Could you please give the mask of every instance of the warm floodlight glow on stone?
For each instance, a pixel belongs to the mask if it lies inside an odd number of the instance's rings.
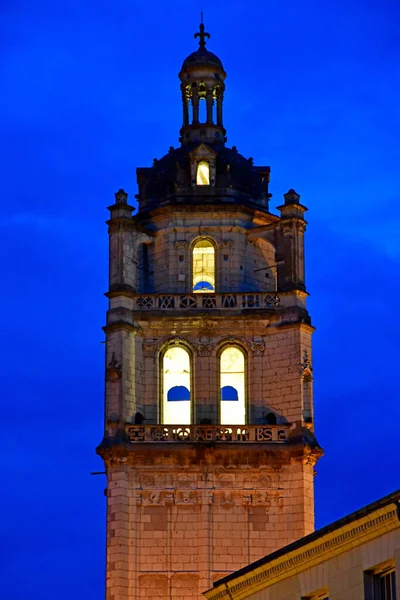
[[[245,424],[245,389],[244,366],[244,354],[237,346],[229,346],[222,351],[220,358],[220,379],[221,395],[220,410],[221,424],[225,425],[230,424],[240,425]]]
[[[202,293],[213,292],[215,291],[215,250],[213,244],[207,240],[200,240],[195,245],[193,249],[193,291]]]
[[[190,392],[191,387],[190,364],[190,357],[186,349],[176,346],[171,346],[165,353],[163,359],[163,424],[179,424],[186,425],[191,423]]]
[[[210,170],[209,163],[205,161],[201,161],[198,165],[197,170],[197,185],[210,185]]]

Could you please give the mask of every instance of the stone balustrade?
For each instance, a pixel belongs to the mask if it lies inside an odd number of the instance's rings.
[[[197,425],[132,425],[126,424],[125,429],[131,443],[142,442],[179,442],[215,442],[219,443],[230,442],[284,443],[287,439],[290,426],[286,425]]]
[[[136,295],[134,298],[134,310],[152,310],[156,309],[161,310],[216,309],[273,309],[282,308],[281,299],[279,295],[275,293],[248,293],[235,293],[213,294],[198,293],[194,294],[150,294]]]

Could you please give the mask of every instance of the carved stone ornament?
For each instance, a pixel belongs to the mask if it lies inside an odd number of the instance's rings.
[[[153,491],[147,492],[143,492],[142,494],[142,498],[143,504],[148,505],[160,505],[164,504],[164,494],[160,491],[155,490]]]
[[[157,351],[157,340],[155,339],[145,339],[142,344],[143,350],[146,353],[151,354]]]
[[[254,337],[251,345],[252,351],[256,354],[263,354],[265,349],[265,345],[264,340],[260,337]]]
[[[301,375],[303,378],[308,375],[308,376],[312,376],[313,369],[312,367],[311,360],[309,357],[307,349],[305,349],[304,352],[303,357],[303,361],[300,365],[300,371]]]
[[[263,475],[265,476],[261,476],[258,483],[258,487],[261,488],[270,488],[271,486],[271,477],[267,475]]]
[[[218,476],[217,482],[221,488],[231,488],[233,487],[234,479],[233,475],[225,474],[223,474]]]
[[[268,510],[271,504],[271,500],[268,494],[264,492],[258,492],[260,493],[253,494],[252,501],[253,501],[253,505],[258,506],[264,506],[268,508]]]
[[[175,504],[180,505],[194,505],[198,503],[198,495],[196,492],[186,491],[180,491],[175,493]]]
[[[221,507],[227,509],[231,508],[235,506],[235,502],[233,494],[230,492],[224,492],[221,498]]]
[[[115,196],[116,204],[127,204],[127,202],[128,194],[122,189],[119,190],[119,191],[115,193]]]
[[[234,244],[233,240],[229,240],[223,240],[218,243],[220,244],[218,244],[221,249],[229,249],[233,247],[234,245]]]
[[[215,346],[215,342],[213,342],[208,338],[204,337],[201,337],[199,342],[197,344],[197,348],[199,356],[209,356],[214,348]]]
[[[190,474],[181,474],[183,475],[178,475],[176,485],[180,488],[195,488],[197,484],[197,483],[194,476]]]
[[[112,356],[112,357],[107,367],[106,372],[106,380],[109,381],[116,381],[121,378],[122,374],[122,369],[120,364],[117,360],[114,352],[113,351]]]
[[[165,495],[165,504],[174,504],[174,496],[173,492],[166,492]]]
[[[155,485],[155,481],[154,476],[147,474],[141,474],[140,479],[141,486],[145,488],[148,487],[152,487]]]
[[[189,243],[185,240],[175,241],[175,248],[178,249],[183,249],[187,248],[188,244]]]

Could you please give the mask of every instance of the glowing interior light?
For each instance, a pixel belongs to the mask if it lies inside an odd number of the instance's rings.
[[[197,182],[196,180],[197,185],[210,185],[210,172],[209,163],[205,161],[202,161],[198,163],[197,172]]]
[[[164,355],[163,360],[163,424],[178,424],[187,425],[191,423],[191,409],[190,392],[191,386],[190,363],[190,356],[186,349],[178,346],[171,346]]]
[[[237,346],[229,346],[224,349],[220,357],[220,385],[221,391],[220,412],[221,424],[226,425],[241,425],[245,424],[245,397],[244,354]]]
[[[201,293],[211,293],[215,292],[215,250],[213,244],[207,240],[201,240],[193,247],[193,291]]]

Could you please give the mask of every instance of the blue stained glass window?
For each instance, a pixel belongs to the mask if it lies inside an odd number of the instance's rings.
[[[214,288],[212,284],[205,281],[200,281],[194,286],[193,291],[206,290],[210,291],[214,291]]]
[[[174,386],[168,391],[167,396],[167,400],[168,402],[173,401],[190,401],[190,391],[184,386]]]
[[[232,386],[223,386],[221,390],[221,400],[224,401],[238,401],[239,399],[238,395],[238,391]]]

